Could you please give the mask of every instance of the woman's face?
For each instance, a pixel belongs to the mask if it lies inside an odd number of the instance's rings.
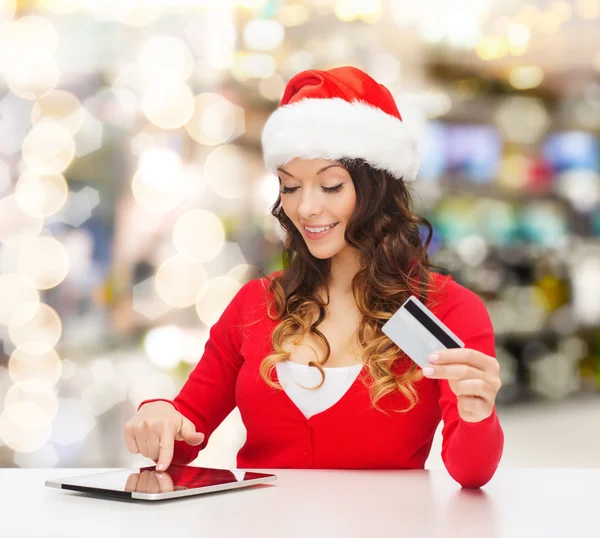
[[[282,206],[286,214],[301,233],[310,251],[316,258],[323,259],[331,258],[348,246],[344,237],[346,225],[353,213],[356,203],[356,191],[349,173],[338,161],[319,159],[306,160],[297,158],[278,169],[279,173]],[[320,231],[324,228],[329,228],[325,231]]]

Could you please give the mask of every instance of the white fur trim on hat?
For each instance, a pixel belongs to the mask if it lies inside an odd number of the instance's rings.
[[[307,98],[300,101],[279,107],[268,119],[262,132],[262,141],[264,160],[268,169],[275,172],[276,168],[296,158],[309,159],[321,158],[331,160],[343,158],[362,158],[374,167],[386,170],[396,177],[408,181],[415,180],[419,167],[419,153],[417,141],[410,133],[403,121],[367,103],[359,101],[348,102],[340,98]]]

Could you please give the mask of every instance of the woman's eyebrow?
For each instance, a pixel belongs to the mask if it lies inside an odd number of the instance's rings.
[[[339,167],[344,168],[342,165],[338,164],[332,164],[324,167],[318,171],[316,175],[318,175],[330,168],[335,167]],[[288,175],[293,178],[297,179],[297,178],[282,168],[278,166],[277,170],[282,172]]]

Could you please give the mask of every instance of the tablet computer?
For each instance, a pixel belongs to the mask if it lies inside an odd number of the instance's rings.
[[[45,486],[109,497],[127,499],[161,500],[245,487],[276,480],[276,475],[263,473],[218,469],[172,464],[166,471],[157,472],[154,466],[139,468],[118,470],[57,479],[47,480]]]

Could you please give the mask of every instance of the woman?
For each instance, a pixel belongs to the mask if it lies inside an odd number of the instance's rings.
[[[442,457],[449,474],[464,487],[479,487],[491,480],[503,451],[503,434],[494,405],[500,383],[491,321],[480,298],[448,277],[433,272],[426,253],[432,233],[430,223],[414,214],[406,183],[414,179],[419,165],[416,148],[389,91],[357,68],[345,67],[325,71],[307,70],[290,79],[279,107],[267,121],[262,137],[266,166],[279,176],[280,195],[271,211],[285,229],[284,270],[250,281],[241,288],[212,329],[201,360],[175,400],[146,400],[124,428],[128,450],[154,459],[160,472],[171,464],[193,462],[219,424],[237,406],[247,430],[247,438],[237,457],[239,468],[424,468],[438,423],[444,419]],[[418,296],[466,344],[464,349],[443,350],[430,358],[431,366],[420,370],[380,329],[411,294]],[[427,227],[428,237],[423,242],[418,225]]]

